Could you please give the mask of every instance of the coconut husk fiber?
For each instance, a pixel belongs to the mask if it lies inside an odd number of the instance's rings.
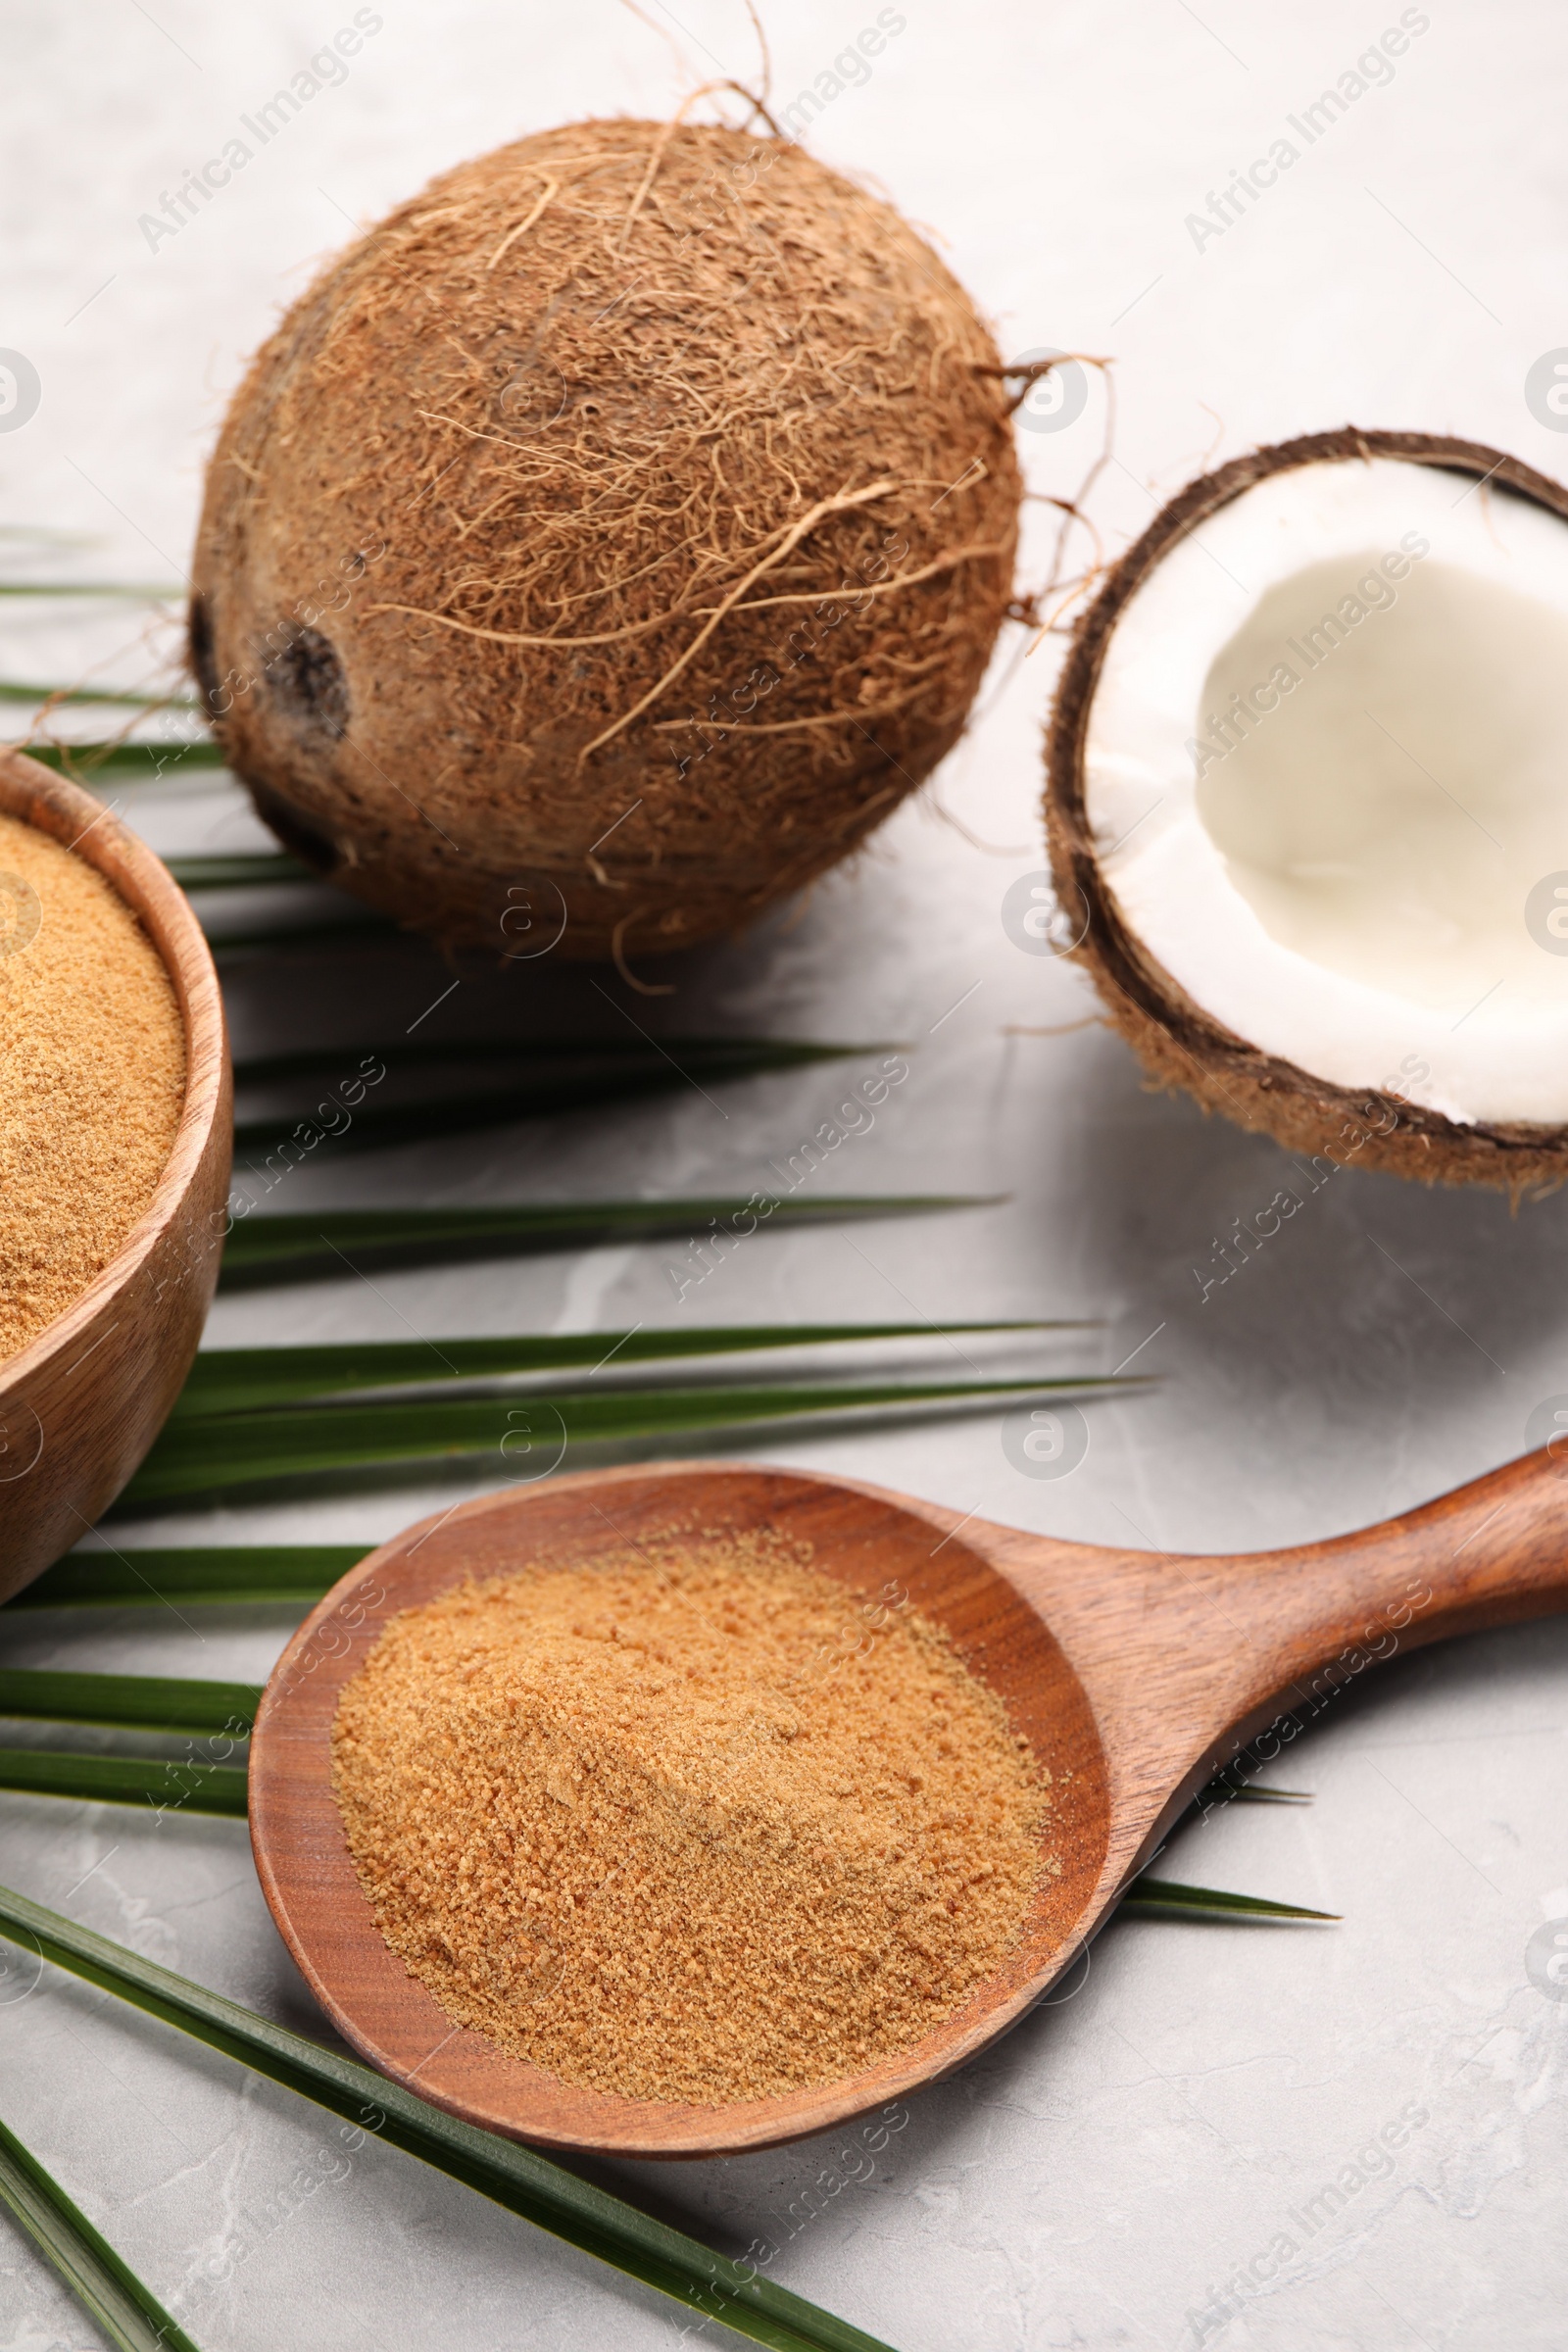
[[[1094,695],[1110,639],[1136,590],[1184,537],[1224,505],[1272,473],[1307,465],[1393,457],[1496,482],[1568,517],[1568,490],[1511,457],[1469,441],[1416,432],[1365,430],[1350,426],[1253,451],[1186,486],[1107,573],[1100,592],[1080,616],[1059,681],[1048,742],[1047,830],[1055,891],[1076,941],[1072,956],[1087,968],[1111,1022],[1136,1052],[1153,1087],[1191,1095],[1202,1106],[1317,1160],[1382,1171],[1431,1184],[1478,1184],[1507,1191],[1512,1199],[1553,1189],[1568,1178],[1568,1130],[1520,1122],[1460,1124],[1436,1111],[1376,1091],[1351,1092],[1266,1053],[1214,1018],[1185,991],[1133,931],[1102,870],[1086,810],[1084,763]]]
[[[527,138],[443,175],[331,265],[282,320],[236,393],[210,467],[194,567],[192,662],[227,756],[281,839],[358,897],[439,940],[530,955],[561,931],[558,953],[589,956],[666,951],[738,926],[842,858],[927,774],[958,736],[1010,595],[1019,491],[1004,384],[993,339],[952,274],[897,212],[781,138],[623,119],[575,124]]]

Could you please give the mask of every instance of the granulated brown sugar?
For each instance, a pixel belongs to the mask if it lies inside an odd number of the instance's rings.
[[[353,1859],[384,1938],[450,2016],[566,2082],[632,2097],[724,2103],[833,2082],[918,2040],[992,1974],[1016,1941],[1041,1872],[1042,1776],[996,1699],[897,1590],[865,1605],[809,1564],[810,1550],[766,1532],[680,1537],[462,1588],[394,1619],[342,1694],[333,1731],[335,1785]]]
[[[0,815],[0,1357],[14,1354],[74,1301],[116,1253],[152,1197],[177,1129],[184,1092],[185,1060],[182,1021],[166,968],[133,912],[86,861],[30,825]]]

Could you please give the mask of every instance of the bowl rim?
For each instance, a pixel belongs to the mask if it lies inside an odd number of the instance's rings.
[[[0,1397],[32,1379],[86,1333],[102,1309],[138,1273],[197,1179],[226,1097],[228,1051],[221,990],[209,945],[187,898],[160,858],[114,814],[112,808],[12,745],[0,747],[0,813],[51,837],[93,867],[141,923],[159,956],[178,1004],[185,1048],[184,1099],[174,1136],[149,1201],[115,1253],[81,1293],[23,1348],[0,1362]]]

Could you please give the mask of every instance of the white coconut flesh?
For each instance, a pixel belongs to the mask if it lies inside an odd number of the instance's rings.
[[[1255,1048],[1344,1088],[1397,1094],[1457,1123],[1568,1123],[1568,523],[1535,503],[1463,473],[1399,460],[1320,462],[1262,479],[1181,539],[1122,609],[1092,703],[1086,748],[1086,810],[1102,872],[1128,927],[1197,1004]]]

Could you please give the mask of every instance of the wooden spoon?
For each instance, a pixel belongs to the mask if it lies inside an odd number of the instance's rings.
[[[1434,1639],[1568,1607],[1568,1469],[1545,1449],[1404,1516],[1328,1543],[1258,1554],[1214,1557],[1113,1550],[1025,1534],[860,1484],[753,1466],[636,1467],[563,1478],[487,1496],[411,1528],[363,1561],[314,1610],[278,1661],[258,1713],[250,1769],[250,1825],[258,1873],[276,1923],[315,1993],[346,2039],[376,2067],[463,2119],[539,2144],[651,2158],[741,2151],[815,2132],[910,2092],[960,2064],[1016,2022],[1082,1951],[1163,1833],[1220,1767],[1265,1764],[1368,1665]],[[462,1579],[518,1572],[532,1556],[584,1560],[662,1534],[766,1527],[812,1544],[816,1565],[866,1601],[897,1581],[994,1690],[1052,1775],[1055,1801],[1047,1842],[1056,1873],[1042,1883],[1017,1949],[996,1976],[923,2040],[843,2082],[741,2104],[713,2106],[630,2100],[563,2082],[452,2021],[383,1941],[353,1869],[331,1785],[329,1736],[339,1693],[394,1612],[428,1601]]]

